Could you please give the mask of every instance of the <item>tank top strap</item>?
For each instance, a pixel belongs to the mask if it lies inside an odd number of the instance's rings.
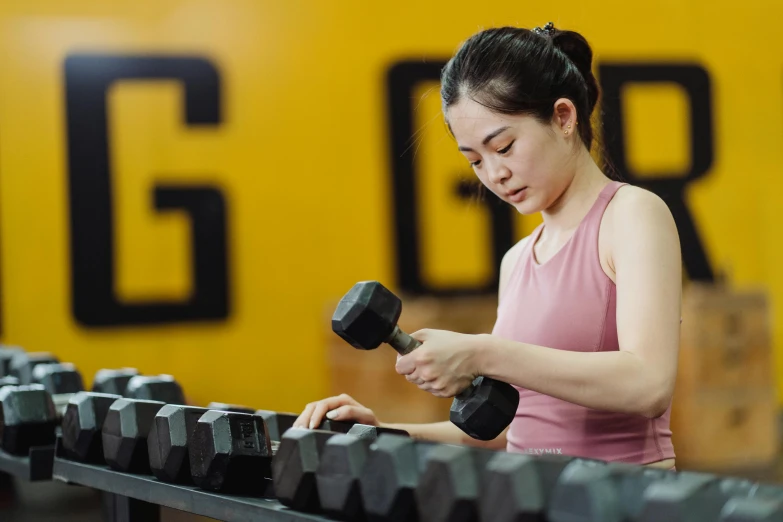
[[[592,230],[598,231],[604,213],[609,204],[616,193],[622,186],[627,185],[627,183],[615,181],[612,181],[604,187],[598,196],[596,201],[591,209],[585,217],[585,228]]]
[[[575,232],[574,243],[579,243],[577,248],[589,250],[591,257],[598,260],[598,235],[603,216],[607,207],[618,190],[628,183],[612,181],[603,188],[592,207],[585,216],[578,230]]]

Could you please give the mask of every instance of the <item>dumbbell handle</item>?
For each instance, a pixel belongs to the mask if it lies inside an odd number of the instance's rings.
[[[66,393],[62,394],[52,394],[51,397],[56,411],[59,418],[62,418],[69,402],[75,393]]]
[[[393,332],[385,342],[392,346],[400,355],[407,355],[422,344],[422,343],[413,338],[408,334],[401,330],[398,325],[395,325]],[[455,396],[458,399],[467,400],[474,392],[475,386],[472,384]]]
[[[408,334],[401,330],[396,324],[393,332],[385,342],[392,346],[400,355],[406,355],[412,352],[415,348],[419,347],[422,343],[413,338]]]

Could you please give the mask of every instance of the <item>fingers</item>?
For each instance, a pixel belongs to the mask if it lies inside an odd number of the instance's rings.
[[[426,381],[424,380],[417,376],[419,375],[415,374],[408,375],[406,376],[406,380],[411,383],[417,386],[425,385]]]
[[[310,429],[314,429],[320,425],[327,412],[334,409],[339,406],[333,401],[327,400],[319,401],[314,409],[308,426]]]
[[[359,405],[352,397],[345,394],[332,397],[308,404],[293,424],[293,427],[304,428],[308,428],[312,429],[321,424],[326,413],[339,407],[346,404]]]
[[[344,405],[330,411],[325,415],[329,419],[339,421],[343,421],[352,420],[354,415],[354,411],[357,407],[350,405]]]
[[[312,413],[317,403],[308,403],[303,411],[295,421],[292,426],[294,427],[301,428],[308,427]]]
[[[417,386],[420,389],[440,398],[448,398],[453,397],[458,394],[460,390],[454,385],[446,385],[439,380],[425,380],[415,373],[406,377],[406,380]]]
[[[374,425],[378,425],[378,422],[373,412],[365,407],[357,405],[345,405],[329,412],[326,416],[330,419],[338,421],[353,421],[361,424]]]
[[[339,395],[335,397],[330,397],[308,404],[293,424],[293,428],[311,428],[319,425],[327,411],[339,407],[345,399],[343,396]],[[345,397],[351,398],[346,395]]]

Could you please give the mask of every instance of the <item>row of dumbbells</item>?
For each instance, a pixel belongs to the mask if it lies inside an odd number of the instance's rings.
[[[327,421],[315,430],[291,428],[296,415],[216,403],[203,408],[186,405],[181,386],[170,376],[142,376],[134,369],[102,370],[96,374],[91,392],[82,391],[81,378],[73,365],[61,364],[50,354],[29,354],[19,350],[0,349],[0,371],[10,374],[0,378],[0,406],[2,410],[2,448],[23,456],[32,445],[51,444],[61,423],[62,450],[66,459],[107,466],[117,471],[153,475],[162,482],[193,484],[209,491],[273,497],[293,509],[343,520],[502,521],[539,520],[557,522],[686,521],[717,520],[726,522],[783,521],[783,487],[698,473],[670,471],[554,455],[532,456],[412,440],[406,433],[349,423]]]
[[[88,461],[91,453],[101,462],[96,445],[102,444],[103,461],[115,470],[153,474],[162,482],[191,483],[210,491],[276,497],[282,504],[303,512],[318,513],[340,520],[504,521],[607,522],[721,521],[726,522],[783,521],[783,487],[701,473],[679,472],[556,455],[525,455],[413,440],[407,433],[354,424],[327,421],[316,430],[291,428],[296,415],[214,403],[206,408],[122,398],[84,392],[71,398],[63,423],[63,440],[71,458]],[[81,445],[65,442],[68,425],[79,425],[75,438]]]
[[[44,352],[29,353],[18,347],[2,347],[0,353],[0,448],[11,455],[26,456],[31,447],[51,445],[55,442],[67,404],[75,394],[84,390],[83,380],[79,371],[72,363],[62,362],[53,354]],[[126,368],[118,370],[101,370],[95,374],[92,391],[114,393],[121,389],[126,398],[147,399],[155,395],[174,402],[179,401],[184,402],[182,391],[170,375],[148,376],[140,375],[137,369]]]
[[[135,369],[99,370],[94,377],[92,391],[84,391],[81,375],[73,364],[60,362],[49,353],[28,353],[18,348],[2,348],[0,360],[4,362],[0,393],[2,449],[8,453],[25,456],[31,447],[52,445],[60,435],[63,456],[74,461],[108,466],[117,471],[138,474],[152,474],[162,482],[194,485],[207,490],[228,493],[273,496],[292,508],[312,512],[321,512],[321,502],[316,484],[316,470],[321,469],[319,484],[327,474],[341,473],[339,458],[333,462],[334,468],[318,465],[324,444],[334,435],[344,435],[348,441],[361,441],[366,447],[383,433],[407,437],[407,432],[325,419],[315,430],[290,429],[297,415],[222,403],[211,403],[205,408],[186,405],[182,387],[169,375],[143,376]],[[331,496],[321,488],[326,505],[347,505],[350,512],[354,496],[349,490],[344,493],[350,498],[336,499],[340,492],[335,490]]]
[[[239,405],[210,403],[206,408],[154,400],[129,399],[119,395],[93,392],[80,392],[72,396],[65,411],[62,422],[62,448],[65,458],[83,463],[105,465],[116,471],[138,474],[151,474],[163,482],[190,485],[216,492],[279,498],[282,503],[297,509],[317,511],[318,497],[313,495],[311,465],[318,462],[320,451],[327,439],[338,434],[344,434],[351,440],[373,441],[382,433],[408,436],[406,432],[363,425],[326,420],[315,430],[291,429],[296,414],[254,409]],[[166,384],[177,386],[173,380]]]

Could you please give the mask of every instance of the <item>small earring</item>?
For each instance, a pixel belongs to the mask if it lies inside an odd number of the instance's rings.
[[[567,130],[563,132],[566,134],[564,135],[568,135],[569,131]]]

